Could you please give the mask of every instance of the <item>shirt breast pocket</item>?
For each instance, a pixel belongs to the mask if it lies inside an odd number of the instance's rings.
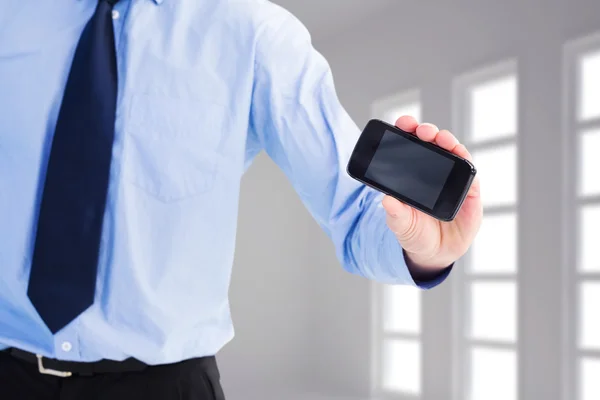
[[[124,137],[122,175],[126,181],[155,199],[167,203],[181,201],[209,191],[213,187],[219,154],[224,136],[222,130],[225,113],[224,107],[209,101],[192,100],[168,97],[151,94],[136,94],[132,97],[127,117],[124,124]]]

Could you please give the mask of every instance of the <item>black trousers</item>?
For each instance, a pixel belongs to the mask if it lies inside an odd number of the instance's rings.
[[[151,366],[140,372],[132,372],[101,374],[90,376],[75,376],[63,378],[40,374],[37,365],[20,360],[5,352],[0,352],[0,399],[5,400],[225,400],[220,381],[219,371],[214,357],[193,359],[169,365]]]

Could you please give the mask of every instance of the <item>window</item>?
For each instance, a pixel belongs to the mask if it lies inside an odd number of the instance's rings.
[[[478,400],[517,400],[518,356],[517,352],[518,268],[518,215],[517,211],[518,195],[518,146],[517,142],[518,124],[518,83],[515,63],[511,61],[481,71],[456,78],[454,87],[455,111],[454,120],[455,132],[464,134],[460,139],[471,152],[480,178],[483,182],[481,193],[484,206],[484,218],[480,232],[464,261],[466,265],[454,272],[457,276],[455,293],[460,305],[457,310],[457,338],[455,359],[458,377],[456,393],[459,399]]]
[[[566,108],[565,145],[568,155],[568,176],[572,178],[566,180],[571,186],[565,188],[565,192],[570,194],[566,205],[567,219],[572,227],[571,234],[565,234],[565,241],[568,258],[565,264],[566,272],[566,300],[570,319],[566,325],[570,328],[567,339],[569,360],[568,365],[569,398],[580,400],[600,399],[600,320],[598,313],[600,306],[600,181],[598,175],[600,171],[600,59],[600,37],[596,36],[579,40],[568,44],[565,49],[565,65],[567,100]]]
[[[422,386],[421,296],[420,289],[407,286],[383,285],[373,283],[374,305],[374,368],[377,395],[387,398],[411,398],[420,397]],[[399,116],[410,115],[421,121],[421,109],[418,91],[413,90],[378,102],[373,105],[373,117],[382,119],[389,123],[394,124]]]
[[[399,117],[405,115],[413,116],[417,121],[421,122],[421,118],[422,114],[421,109],[420,94],[418,90],[410,90],[399,94],[382,99],[374,103],[372,107],[372,112],[373,118],[381,119],[389,123],[394,124]]]

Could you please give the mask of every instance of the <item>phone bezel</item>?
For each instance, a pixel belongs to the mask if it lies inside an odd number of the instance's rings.
[[[431,143],[425,142],[414,135],[378,119],[372,119],[367,123],[354,148],[347,166],[347,173],[355,179],[383,193],[391,196],[439,220],[450,221],[454,219],[466,196],[477,171],[472,163]],[[453,161],[454,165],[437,201],[433,208],[428,207],[405,196],[385,186],[366,177],[366,172],[383,136],[386,131],[390,131]]]

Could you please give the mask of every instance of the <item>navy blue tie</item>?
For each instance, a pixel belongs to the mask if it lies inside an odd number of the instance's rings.
[[[94,303],[102,225],[106,203],[114,135],[117,93],[117,70],[112,18],[112,8],[116,1],[100,0],[94,13],[82,32],[72,63],[60,109],[52,143],[42,196],[28,290],[30,300],[52,333],[58,332]]]

